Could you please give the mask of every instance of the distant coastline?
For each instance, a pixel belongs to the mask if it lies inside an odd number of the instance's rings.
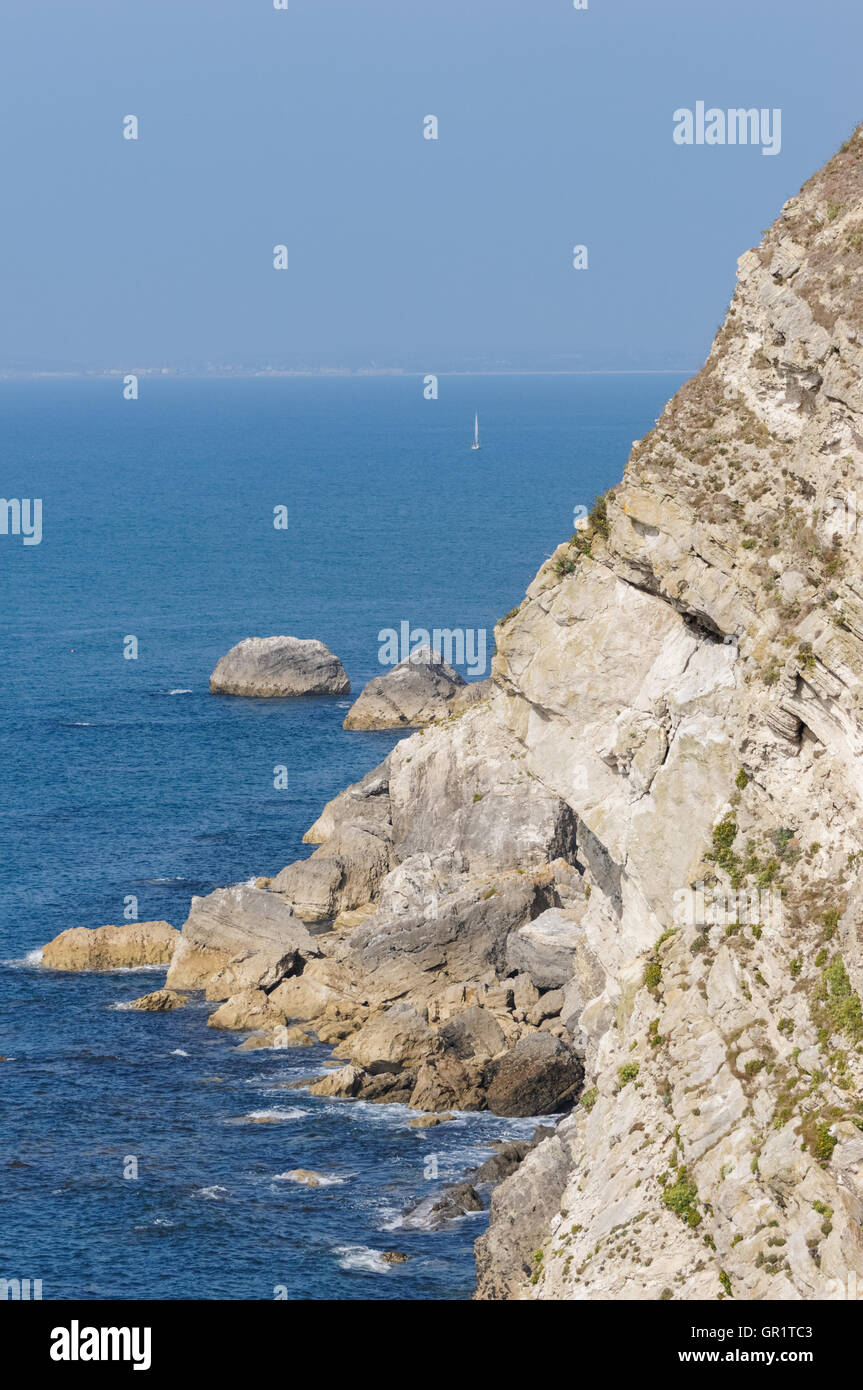
[[[0,380],[120,380],[129,371],[140,377],[180,380],[391,377],[422,378],[427,374],[424,369],[394,367],[336,368],[284,368],[188,370],[174,368],[139,367],[133,366],[100,370],[46,370],[40,371],[0,369]],[[554,376],[689,375],[698,369],[691,364],[684,366],[661,368],[599,368],[587,369],[505,368],[448,369],[435,371],[438,377]]]

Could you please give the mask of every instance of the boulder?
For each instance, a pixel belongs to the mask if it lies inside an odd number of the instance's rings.
[[[244,990],[233,996],[221,1005],[208,1019],[209,1027],[231,1030],[258,1029],[268,1026],[276,1026],[284,1023],[284,1017],[272,1008],[269,997],[263,990]]]
[[[342,723],[345,729],[362,730],[425,726],[448,713],[453,698],[465,685],[463,678],[427,645],[418,649],[402,662],[368,682]]]
[[[506,961],[510,970],[526,972],[539,990],[553,989],[565,985],[572,976],[576,951],[585,935],[576,915],[570,910],[550,908],[519,928],[507,938]]]
[[[367,1102],[379,1104],[408,1104],[416,1084],[416,1070],[393,1072],[389,1071],[370,1073],[365,1071],[357,1098]]]
[[[501,1058],[491,1063],[485,1074],[486,1100],[489,1109],[498,1115],[516,1117],[556,1113],[569,1108],[573,1105],[583,1080],[584,1072],[582,1061],[574,1051],[562,1041],[549,1033],[537,1032],[521,1038],[512,1049]]]
[[[316,1042],[313,1036],[298,1026],[289,1027],[281,1025],[276,1027],[272,1040],[272,1046],[277,1049],[312,1046]]]
[[[241,991],[261,989],[267,992],[271,991],[296,968],[298,959],[295,950],[280,955],[277,951],[248,951],[239,953],[209,979],[206,985],[205,996],[207,1000],[216,1001],[224,1000]]]
[[[424,1061],[417,1072],[416,1084],[408,1102],[411,1108],[440,1113],[451,1110],[478,1111],[486,1108],[486,1101],[483,1089],[483,1076],[482,1067],[476,1063],[459,1059],[454,1052],[448,1051]]]
[[[78,927],[65,930],[43,948],[41,965],[56,970],[107,970],[152,965],[169,965],[181,934],[165,921],[148,921],[92,928]]]
[[[306,1022],[317,1020],[324,1012],[327,1007],[342,1000],[342,994],[328,980],[319,977],[315,968],[318,962],[314,962],[300,976],[292,976],[281,983],[270,995],[272,1004],[285,1018]]]
[[[275,636],[264,638],[252,637],[241,641],[219,660],[210,678],[210,693],[262,697],[277,697],[315,695],[343,695],[350,692],[350,684],[340,660],[320,641],[289,636]]]
[[[499,1143],[494,1154],[471,1173],[471,1179],[474,1184],[488,1183],[497,1184],[513,1174],[517,1169],[532,1147],[532,1141],[523,1140]]]
[[[539,991],[528,974],[522,973],[517,975],[509,982],[512,990],[514,1008],[526,1012],[540,999]]]
[[[336,1048],[334,1055],[348,1058],[355,1064],[374,1074],[380,1072],[398,1072],[412,1066],[419,1067],[433,1051],[440,1050],[440,1041],[425,1019],[416,1009],[406,1004],[396,1004],[382,1013],[374,1015],[355,1033]]]
[[[339,909],[339,889],[343,881],[343,867],[336,857],[317,858],[313,855],[310,859],[297,861],[285,867],[270,881],[270,890],[281,894],[290,904],[297,917],[306,922],[315,923],[335,918]]]
[[[480,1056],[490,1058],[504,1050],[506,1043],[504,1032],[491,1012],[479,1006],[472,1006],[455,1015],[440,1028],[440,1036],[457,1057],[464,1060]]]
[[[269,960],[271,967],[289,957],[291,970],[300,971],[305,961],[321,953],[307,929],[281,897],[268,891],[242,885],[217,890],[205,897],[193,897],[189,916],[184,925],[166,980],[167,987],[181,989],[203,989],[214,975],[235,963],[238,956],[263,953]]]
[[[364,1075],[363,1069],[350,1064],[330,1072],[321,1078],[312,1082],[308,1086],[309,1092],[315,1095],[336,1098],[355,1098],[361,1087]]]
[[[316,1019],[314,1025],[318,1040],[322,1044],[333,1046],[342,1042],[356,1032],[362,1024],[358,1021],[346,1019],[332,1018],[320,1020]]]
[[[375,829],[371,831],[357,825],[347,825],[340,829],[307,859],[297,861],[283,869],[269,884],[270,891],[278,893],[288,900],[297,916],[307,922],[332,921],[337,915],[369,904],[390,867],[390,849],[388,837]]]
[[[165,1012],[185,1006],[188,1001],[184,995],[169,989],[161,989],[136,999],[127,1006],[131,1009],[152,1012]]]
[[[565,994],[563,988],[557,988],[545,992],[536,1003],[527,1010],[526,1020],[529,1025],[538,1026],[550,1019],[556,1018],[560,1014],[564,1004]]]

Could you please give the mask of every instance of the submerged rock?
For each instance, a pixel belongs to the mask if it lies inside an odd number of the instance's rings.
[[[242,640],[219,660],[210,678],[210,693],[217,694],[262,697],[282,697],[312,695],[343,695],[350,692],[350,684],[340,660],[320,641],[289,636],[276,636],[264,638],[253,637]]]
[[[442,1193],[432,1194],[420,1202],[404,1217],[404,1226],[410,1229],[435,1230],[454,1220],[484,1210],[483,1201],[472,1185],[466,1181],[445,1189]]]
[[[42,965],[51,969],[75,971],[92,970],[107,970],[152,965],[169,965],[181,934],[165,921],[149,921],[89,928],[79,927],[68,929],[44,946],[42,954]]]
[[[349,711],[343,723],[344,729],[365,730],[425,726],[449,713],[454,698],[465,686],[465,681],[439,654],[427,646],[420,648],[393,668],[369,681]]]
[[[280,1180],[289,1181],[311,1187],[332,1185],[333,1180],[325,1175],[310,1169],[298,1168],[277,1175]]]
[[[188,1002],[186,996],[173,990],[167,989],[160,989],[139,998],[129,1004],[128,1008],[151,1012],[165,1012],[184,1007]]]

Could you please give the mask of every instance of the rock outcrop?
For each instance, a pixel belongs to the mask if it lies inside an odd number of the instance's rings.
[[[291,973],[299,973],[305,961],[320,953],[308,930],[279,895],[245,885],[215,890],[205,898],[193,897],[190,914],[178,939],[166,980],[167,988],[182,990],[207,988],[210,998],[226,999],[239,989],[273,989]]]
[[[344,695],[350,692],[350,683],[340,660],[320,641],[289,636],[276,636],[264,638],[253,637],[242,640],[219,660],[210,678],[209,687],[212,694],[260,697],[292,697],[310,695]]]
[[[144,966],[169,965],[181,933],[163,920],[105,926],[95,928],[75,927],[63,932],[43,947],[41,964],[47,968],[72,971],[107,970]]]
[[[343,723],[344,729],[367,730],[409,727],[422,727],[448,715],[456,695],[466,687],[463,678],[435,652],[428,647],[421,647],[404,660],[383,674],[369,681],[349,711]]]

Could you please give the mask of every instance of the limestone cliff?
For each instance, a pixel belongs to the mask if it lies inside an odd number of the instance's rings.
[[[818,1298],[850,1295],[863,1271],[863,1041],[860,865],[863,860],[863,585],[854,493],[863,486],[863,134],[860,130],[784,210],[759,247],[741,258],[737,291],[704,368],[669,404],[655,429],[634,448],[621,484],[595,506],[589,522],[544,565],[518,610],[499,627],[493,680],[484,698],[401,742],[382,766],[331,802],[306,837],[320,848],[256,891],[281,893],[295,913],[328,926],[276,985],[255,966],[242,980],[270,1021],[308,1020],[348,1063],[326,1078],[327,1094],[406,1100],[419,1109],[496,1108],[501,1114],[566,1113],[494,1194],[490,1228],[477,1244],[479,1298]],[[207,948],[206,910],[196,907],[183,934],[196,951]]]
[[[480,1294],[548,1298],[814,1298],[850,1296],[862,1271],[863,1045],[860,863],[863,858],[863,583],[855,495],[863,481],[863,137],[861,131],[790,201],[759,247],[740,258],[738,287],[704,368],[668,405],[655,429],[634,447],[621,484],[572,543],[561,547],[499,635],[500,718],[524,747],[530,771],[571,805],[596,888],[584,921],[586,940],[604,969],[606,985],[578,1020],[589,1073],[580,1107],[494,1197],[491,1229],[479,1248]],[[529,1278],[518,1210],[544,1191]],[[713,913],[695,911],[685,889],[700,882],[738,896]],[[756,910],[739,910],[742,890],[760,893]]]

